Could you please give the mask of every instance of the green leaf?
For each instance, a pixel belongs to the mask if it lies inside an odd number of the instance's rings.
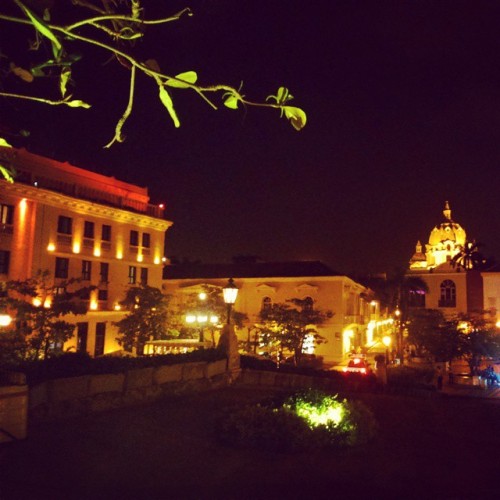
[[[298,131],[299,131],[306,125],[307,119],[306,113],[301,109],[297,107],[287,106],[283,106],[282,110],[284,111],[285,115],[290,121],[293,127]]]
[[[74,100],[70,101],[64,101],[64,104],[68,105],[68,106],[76,108],[76,107],[80,107],[85,108],[87,109],[91,107],[91,105],[83,101],[79,100]]]
[[[50,29],[45,22],[41,19],[28,8],[20,2],[16,2],[21,8],[30,20],[33,25],[38,32],[50,40],[52,44],[53,52],[55,58],[59,59],[63,51],[62,45],[57,37]]]
[[[71,77],[71,69],[68,67],[63,67],[60,76],[60,89],[62,97],[64,98],[66,94],[67,90],[67,84],[69,81]]]
[[[227,94],[229,94],[226,98],[225,96],[224,105],[227,107],[231,109],[237,109],[239,100],[237,96],[235,94],[229,93]]]
[[[3,147],[10,147],[10,148],[12,147],[4,138],[0,137],[0,146]]]
[[[172,79],[167,80],[166,85],[170,87],[177,88],[189,88],[189,84],[195,84],[197,80],[197,73],[193,71],[188,71],[175,76],[176,80]]]
[[[8,167],[4,167],[4,166],[0,164],[0,176],[4,177],[5,180],[10,183],[13,183],[14,181],[12,174],[12,173]]]
[[[161,101],[166,108],[169,114],[173,121],[175,127],[178,128],[180,127],[180,122],[175,111],[172,100],[168,92],[165,88],[160,80],[156,79],[158,83],[159,87],[159,96]]]

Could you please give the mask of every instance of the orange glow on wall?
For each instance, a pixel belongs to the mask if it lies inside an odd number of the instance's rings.
[[[94,298],[92,301],[91,299],[90,306],[90,310],[97,310],[98,308],[98,303]]]
[[[47,251],[52,252],[54,252],[56,248],[56,247],[54,243],[49,243],[47,247]]]
[[[96,246],[94,249],[93,255],[96,257],[100,257],[101,256],[101,252],[100,248]]]
[[[143,262],[143,256],[142,254],[138,254],[137,257],[137,261],[139,262]]]
[[[73,244],[73,253],[78,254],[80,253],[81,249],[81,245],[79,241],[75,241]]]

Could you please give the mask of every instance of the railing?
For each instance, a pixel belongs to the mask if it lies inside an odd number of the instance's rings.
[[[13,234],[13,225],[7,224],[0,224],[0,233],[3,234]]]
[[[37,176],[30,172],[18,170],[18,174],[15,181],[26,184],[54,191],[81,199],[145,214],[154,217],[163,219],[165,208],[157,205],[142,202],[90,187],[61,181],[45,177]]]

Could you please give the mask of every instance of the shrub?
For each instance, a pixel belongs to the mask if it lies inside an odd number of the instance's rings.
[[[406,366],[389,367],[387,371],[388,386],[392,389],[398,391],[407,391],[417,389],[431,389],[434,374],[432,369],[410,367]]]
[[[155,356],[131,357],[121,357],[105,356],[97,358],[92,358],[86,353],[68,353],[42,360],[26,361],[10,367],[12,369],[26,373],[28,385],[33,385],[47,380],[66,377],[71,377],[91,374],[118,373],[133,369],[200,361],[212,362],[224,358],[224,354],[216,349],[204,349],[182,354],[171,354]]]
[[[275,451],[286,452],[319,448],[338,448],[363,444],[374,437],[377,427],[374,417],[370,410],[360,402],[339,401],[337,397],[317,391],[311,390],[294,394],[281,403],[276,402],[249,406],[229,412],[221,419],[218,428],[218,436],[224,443],[240,447],[249,447]]]

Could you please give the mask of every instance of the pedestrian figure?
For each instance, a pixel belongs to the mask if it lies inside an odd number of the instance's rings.
[[[439,365],[436,370],[437,376],[437,390],[442,390],[443,382],[443,377],[442,373],[441,368]]]

